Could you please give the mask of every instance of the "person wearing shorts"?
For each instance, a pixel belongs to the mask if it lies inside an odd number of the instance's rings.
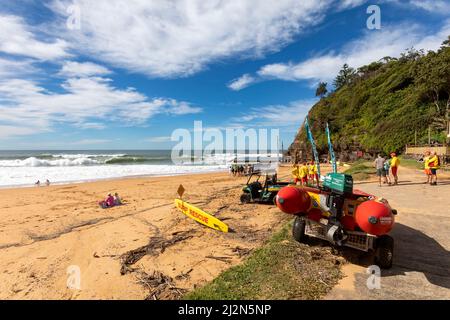
[[[299,169],[299,176],[301,180],[301,185],[303,186],[307,186],[308,182],[308,167],[306,161]]]
[[[397,185],[398,183],[398,169],[400,162],[395,152],[392,152],[391,155],[391,162],[390,160],[391,171],[394,178],[394,185]]]
[[[430,151],[426,151],[424,155],[423,161],[424,163],[424,173],[425,173],[427,177],[427,181],[423,183],[427,184],[431,182],[431,170],[429,166],[430,155],[431,155]]]
[[[437,185],[437,171],[440,167],[440,161],[438,156],[436,152],[434,151],[431,158],[430,158],[428,163],[429,165],[431,176],[431,180],[430,185]]]
[[[314,160],[311,160],[309,167],[308,166],[309,179],[313,185],[315,182],[318,188],[319,185],[319,178],[317,165],[315,164]]]
[[[386,180],[389,186],[390,184],[391,186],[391,181],[389,171],[390,173],[390,164],[389,160],[385,160],[384,165],[384,169],[386,176]]]
[[[291,171],[294,182],[294,184],[296,184],[301,181],[299,175],[299,167],[297,163],[296,162],[293,166],[293,167]]]
[[[385,158],[382,157],[381,154],[378,154],[377,157],[374,162],[374,165],[376,169],[376,173],[379,179],[379,185],[381,188],[382,182],[382,176],[383,178],[383,182],[386,183],[387,183],[386,177],[386,173],[384,168]]]

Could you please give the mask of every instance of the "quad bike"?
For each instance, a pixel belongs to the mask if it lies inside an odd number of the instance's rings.
[[[254,173],[250,174],[246,184],[242,189],[243,193],[241,194],[240,199],[241,203],[252,203],[275,204],[275,197],[280,189],[290,183],[277,181],[276,175],[263,174],[259,172]],[[265,180],[263,182],[259,181],[263,179]]]
[[[392,266],[394,251],[394,239],[388,235],[394,224],[397,211],[391,208],[386,200],[357,190],[353,190],[352,176],[338,173],[331,173],[326,176],[322,187],[317,188],[288,186],[281,189],[276,196],[276,203],[280,210],[286,213],[295,215],[292,233],[295,240],[304,243],[308,242],[309,236],[325,240],[336,246],[344,246],[367,252],[373,252],[375,262],[379,267],[387,269]]]

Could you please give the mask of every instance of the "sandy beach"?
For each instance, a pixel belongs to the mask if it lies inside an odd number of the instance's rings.
[[[0,248],[1,254],[0,299],[145,299],[149,294],[149,289],[138,280],[144,275],[156,273],[173,278],[173,284],[177,289],[159,293],[159,298],[177,298],[183,292],[212,279],[225,269],[240,262],[251,250],[258,246],[288,218],[273,205],[240,205],[239,200],[242,185],[247,181],[244,177],[232,177],[227,173],[212,173],[165,177],[139,178],[112,180],[44,187],[9,189],[0,190]],[[224,234],[205,227],[186,217],[175,208],[173,203],[180,182],[186,188],[184,199],[215,215],[229,225],[236,232]],[[152,243],[156,245],[124,270],[121,257],[128,252]],[[119,192],[125,203],[123,206],[106,209],[99,208],[97,204],[109,192]],[[67,281],[74,267],[78,266],[81,274],[80,290],[67,289]]]
[[[148,278],[159,283],[172,279],[168,285],[156,292],[157,299],[178,299],[184,293],[215,278],[224,270],[239,263],[291,218],[281,212],[273,205],[239,204],[239,196],[246,177],[231,177],[227,172],[178,176],[124,179],[54,186],[0,190],[0,268],[0,299],[145,299],[156,288],[148,285]],[[450,240],[446,231],[449,226],[448,207],[449,175],[442,177],[440,186],[434,187],[422,184],[423,177],[420,171],[401,167],[400,186],[379,188],[376,181],[355,182],[355,187],[387,198],[399,213],[393,235],[396,240],[396,256],[392,270],[383,273],[382,284],[385,290],[369,291],[365,289],[367,265],[347,263],[343,268],[346,277],[324,298],[329,299],[392,299],[411,298],[415,299],[448,298],[450,293],[448,268]],[[184,199],[214,215],[229,225],[235,232],[225,234],[205,227],[186,217],[175,208],[173,202],[180,182],[186,188]],[[96,203],[109,192],[119,192],[125,201],[125,205],[108,209],[100,209]],[[74,267],[79,268],[81,281],[79,289],[69,289],[66,285]],[[282,180],[290,178],[289,167],[281,167],[279,176]]]

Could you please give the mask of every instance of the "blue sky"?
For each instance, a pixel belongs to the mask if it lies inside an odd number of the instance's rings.
[[[338,1],[329,0],[317,1],[280,0],[272,3],[264,0],[232,1],[123,1],[53,0],[49,1],[5,0],[0,9],[0,149],[169,149],[176,143],[169,140],[173,130],[179,128],[192,129],[194,120],[203,120],[203,127],[232,128],[278,128],[285,147],[291,143],[308,110],[315,103],[315,87],[319,81],[327,81],[331,90],[332,79],[344,63],[357,67],[388,56],[399,56],[402,51],[413,46],[418,49],[435,50],[450,33],[450,1],[387,0],[381,1],[350,0]],[[369,30],[366,26],[368,5],[377,4],[381,10],[381,30]]]

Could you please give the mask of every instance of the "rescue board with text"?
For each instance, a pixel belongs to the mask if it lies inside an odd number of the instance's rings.
[[[182,212],[187,216],[204,225],[216,230],[221,231],[227,233],[228,231],[228,226],[224,223],[218,219],[213,216],[194,206],[180,199],[175,199],[175,206]]]

